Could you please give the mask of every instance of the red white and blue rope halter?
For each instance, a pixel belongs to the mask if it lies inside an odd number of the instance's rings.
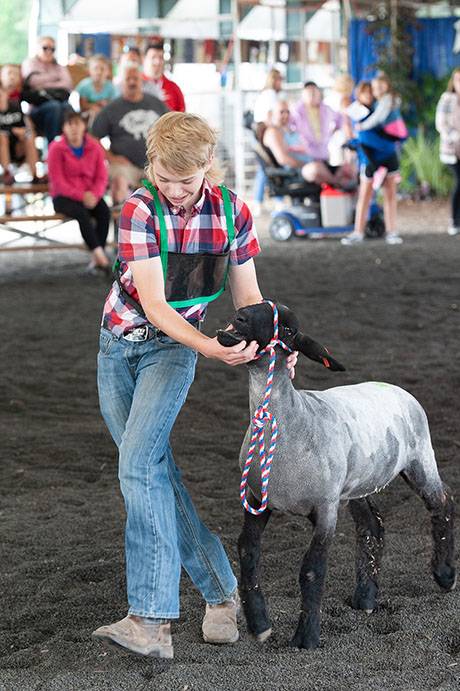
[[[276,358],[275,349],[277,345],[289,352],[293,351],[278,338],[278,309],[272,301],[264,301],[273,308],[273,319],[274,323],[273,338],[265,348],[259,352],[257,359],[268,353],[270,357],[267,380],[263,402],[256,410],[252,420],[252,432],[246,461],[243,469],[240,487],[240,499],[245,510],[252,514],[257,515],[266,510],[268,502],[268,487],[270,472],[278,435],[278,426],[275,416],[268,409],[271,396]],[[250,506],[246,497],[247,478],[249,473],[257,443],[258,443],[259,459],[261,475],[261,500],[260,507],[256,509]],[[267,455],[265,447],[265,425],[271,425],[271,433],[270,444]]]

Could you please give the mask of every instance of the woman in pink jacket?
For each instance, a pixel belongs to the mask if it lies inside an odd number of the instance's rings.
[[[92,260],[88,268],[92,272],[110,272],[110,262],[104,250],[110,222],[110,211],[102,196],[107,188],[108,174],[103,147],[85,132],[85,124],[80,113],[69,111],[64,115],[63,136],[50,144],[48,158],[48,170],[50,189],[55,211],[78,221],[83,239],[92,253]]]

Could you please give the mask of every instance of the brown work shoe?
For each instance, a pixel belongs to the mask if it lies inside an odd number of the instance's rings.
[[[139,655],[171,659],[173,658],[173,647],[169,622],[162,624],[151,623],[140,617],[129,615],[122,620],[107,626],[101,626],[92,633],[93,638],[100,641],[106,645],[120,649],[126,652],[131,652]]]
[[[204,641],[208,643],[219,644],[233,643],[237,641],[239,637],[237,622],[237,616],[239,609],[239,596],[237,590],[231,597],[231,598],[223,603],[215,605],[207,604],[205,614],[202,625],[202,629]]]

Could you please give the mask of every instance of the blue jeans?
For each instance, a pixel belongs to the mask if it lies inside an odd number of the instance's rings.
[[[199,518],[181,478],[181,474],[174,461],[169,441],[170,432],[187,395],[195,374],[196,352],[166,336],[160,335],[148,341],[137,343],[118,338],[102,327],[98,360],[98,384],[101,412],[119,451],[119,479],[127,514],[125,538],[126,566],[129,613],[144,617],[174,619],[179,617],[179,579],[182,565],[207,603],[217,604],[227,600],[236,587],[237,582],[219,538],[208,530]]]
[[[50,143],[54,138],[62,133],[62,122],[65,111],[71,108],[68,101],[61,102],[56,100],[51,100],[33,108],[31,112],[31,117],[39,132],[43,134]]]
[[[253,192],[254,200],[259,203],[262,204],[264,200],[265,189],[268,184],[268,179],[266,174],[260,163],[257,163],[257,168],[254,180],[254,188]],[[283,202],[283,197],[277,196],[274,198],[279,202]]]
[[[257,162],[257,167],[254,182],[254,190],[253,192],[254,200],[259,203],[262,204],[264,197],[265,188],[268,182],[267,177],[264,170],[259,162]]]

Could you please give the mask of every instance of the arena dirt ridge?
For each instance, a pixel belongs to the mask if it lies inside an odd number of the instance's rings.
[[[204,644],[199,633],[204,604],[185,576],[182,583],[182,618],[174,627],[175,659],[173,663],[120,656],[91,642],[92,629],[124,616],[123,505],[118,490],[115,450],[98,412],[95,378],[98,323],[107,284],[84,275],[84,254],[39,253],[32,255],[1,255],[2,368],[0,406],[2,454],[0,673],[0,691],[153,691],[330,691],[451,690],[460,689],[460,590],[442,595],[431,578],[429,566],[431,548],[429,518],[421,502],[399,478],[376,498],[387,528],[378,611],[369,616],[350,609],[354,577],[354,531],[346,510],[342,509],[330,560],[323,609],[322,648],[312,653],[287,647],[299,613],[298,570],[312,533],[307,521],[299,517],[275,516],[265,534],[262,578],[273,618],[274,636],[262,647],[251,640],[242,621],[240,641],[233,646],[215,647]],[[304,331],[325,344],[347,367],[347,373],[331,373],[304,358],[299,361],[295,386],[319,389],[371,379],[396,383],[410,390],[426,408],[442,476],[460,498],[459,360],[460,275],[460,238],[433,234],[407,237],[401,248],[373,241],[356,248],[341,247],[336,241],[294,240],[283,245],[267,242],[257,264],[263,294],[288,304],[298,314]],[[221,536],[236,567],[236,541],[243,516],[238,497],[238,451],[248,419],[247,372],[201,358],[195,382],[172,438],[176,457],[202,515]],[[212,334],[233,311],[228,295],[210,310],[205,332]]]

